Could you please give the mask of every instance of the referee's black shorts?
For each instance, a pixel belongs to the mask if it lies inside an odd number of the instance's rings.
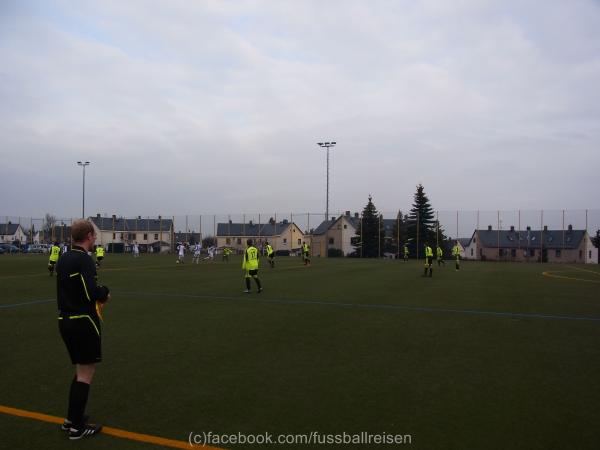
[[[64,315],[59,318],[59,328],[61,336],[67,348],[72,364],[91,364],[101,362],[102,357],[101,352],[101,345],[100,326],[88,315]]]
[[[432,264],[432,260],[433,258],[429,256],[428,255],[425,259],[425,265],[427,266],[431,266]]]

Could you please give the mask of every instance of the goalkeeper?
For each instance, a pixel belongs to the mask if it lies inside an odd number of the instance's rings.
[[[58,321],[60,333],[67,349],[72,363],[75,367],[75,374],[70,387],[67,417],[61,428],[67,432],[70,440],[79,439],[99,433],[102,427],[98,425],[86,423],[85,410],[90,387],[95,370],[95,364],[101,362],[101,311],[105,302],[110,299],[109,288],[96,284],[96,270],[93,259],[88,253],[93,249],[96,237],[92,223],[87,220],[81,219],[74,222],[71,228],[72,249],[60,257],[56,268],[57,276],[57,297],[59,314]]]

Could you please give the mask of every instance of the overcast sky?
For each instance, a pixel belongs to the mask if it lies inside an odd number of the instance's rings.
[[[330,211],[361,211],[370,193],[380,212],[410,208],[417,183],[422,183],[435,209],[600,209],[600,3],[596,1],[373,0],[307,1],[126,0],[62,1],[0,0],[0,146],[2,169],[0,180],[0,215],[41,217],[47,212],[66,217],[81,215],[82,171],[75,161],[91,161],[86,173],[86,214],[135,215],[265,212],[321,212],[325,210],[326,154],[315,143],[335,139],[330,168]]]

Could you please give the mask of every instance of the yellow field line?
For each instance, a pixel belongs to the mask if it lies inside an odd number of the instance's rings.
[[[542,272],[542,276],[543,275],[547,277],[564,279],[580,281],[595,283],[600,283],[600,281],[594,280],[583,279],[581,278],[569,277],[561,275],[556,275],[550,272]]]
[[[190,449],[192,448],[189,442],[169,439],[151,435],[132,432],[120,429],[109,427],[103,427],[101,433],[120,438],[163,446],[173,448]],[[62,424],[64,419],[58,417],[30,411],[0,405],[0,413],[37,420],[57,424]],[[217,447],[203,446],[206,450],[224,450]]]

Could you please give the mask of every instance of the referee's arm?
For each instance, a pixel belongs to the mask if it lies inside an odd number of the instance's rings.
[[[83,279],[86,295],[90,301],[98,301],[102,302],[107,300],[110,291],[106,286],[98,285],[96,281],[96,271],[92,258],[86,258],[84,264],[82,264],[81,273]]]

